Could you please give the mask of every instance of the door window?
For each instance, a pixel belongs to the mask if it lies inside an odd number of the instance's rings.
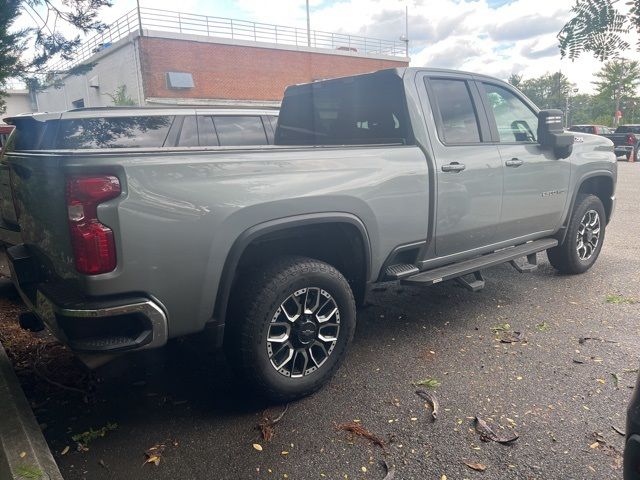
[[[214,121],[215,127],[219,140],[221,146],[236,146],[259,145],[264,145],[268,144],[264,127],[261,118],[257,116],[215,116]]]
[[[215,131],[212,117],[208,116],[197,116],[197,125],[199,137],[199,146],[219,146],[218,139]]]
[[[444,143],[451,144],[480,143],[481,139],[478,120],[470,92],[466,81],[454,79],[431,79],[429,81],[440,113],[442,124],[439,135]]]
[[[196,117],[197,116],[191,115],[185,117],[182,126],[178,143],[179,146],[188,147],[198,146],[198,133]]]
[[[64,149],[131,148],[137,148],[162,147],[167,136],[174,117],[170,116],[133,116],[129,117],[104,117],[60,120],[56,144],[55,148]]]
[[[536,114],[517,96],[505,88],[491,84],[484,84],[488,103],[493,112],[499,134],[500,142],[507,143],[535,143],[537,140],[538,119]]]

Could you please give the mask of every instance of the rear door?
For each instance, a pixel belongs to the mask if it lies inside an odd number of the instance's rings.
[[[436,132],[431,132],[436,168],[435,251],[436,257],[443,257],[490,245],[494,242],[496,226],[500,218],[503,168],[496,145],[491,143],[491,135],[487,119],[482,108],[477,87],[470,76],[461,74],[425,74],[417,81],[425,83],[436,126]]]
[[[519,93],[503,84],[481,81],[478,85],[488,116],[493,136],[499,142],[498,147],[504,170],[504,185],[500,224],[496,240],[505,241],[548,232],[555,230],[561,222],[568,191],[570,171],[570,159],[556,159],[552,152],[542,149],[537,140],[538,117],[533,105],[521,97]]]

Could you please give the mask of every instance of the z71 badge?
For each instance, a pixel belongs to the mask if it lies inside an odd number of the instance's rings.
[[[548,197],[554,195],[558,195],[562,194],[566,192],[566,189],[561,189],[559,190],[555,190],[543,192],[541,194],[542,197]]]

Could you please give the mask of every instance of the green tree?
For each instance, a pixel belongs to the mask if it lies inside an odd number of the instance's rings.
[[[631,47],[625,37],[630,32],[640,35],[640,0],[577,0],[572,10],[573,17],[564,26],[558,34],[558,39],[562,57],[566,56],[571,59],[575,59],[585,52],[592,53],[600,62],[619,54]],[[622,11],[617,7],[623,7]]]
[[[517,88],[520,88],[522,83],[523,77],[521,74],[512,73],[509,77],[507,81],[512,85]]]
[[[616,59],[606,63],[595,75],[596,80],[593,83],[596,89],[598,96],[609,103],[611,109],[609,113],[612,117],[615,111],[619,111],[625,106],[634,111],[635,115],[635,102],[637,95],[638,84],[640,83],[640,65],[637,61],[633,61],[622,59]]]
[[[127,95],[126,89],[126,85],[121,85],[111,94],[107,93],[106,95],[110,97],[115,107],[116,106],[133,106],[137,104],[132,98]]]
[[[75,52],[81,41],[80,35],[102,30],[105,25],[98,20],[100,10],[111,5],[110,0],[0,0],[0,113],[5,109],[2,97],[6,95],[6,84],[10,78],[20,78],[30,85],[37,84],[36,76],[43,73],[47,63],[53,58],[72,60]],[[31,27],[20,29],[16,27],[16,20],[22,15],[29,17]],[[54,73],[79,74],[91,68],[92,64],[85,64],[67,71]],[[66,31],[73,30],[73,36],[63,33],[61,27]]]
[[[565,110],[568,96],[572,93],[574,86],[565,75],[560,72],[554,73],[548,73],[539,77],[524,80],[520,79],[519,85],[515,85],[541,109],[550,109],[552,108]]]

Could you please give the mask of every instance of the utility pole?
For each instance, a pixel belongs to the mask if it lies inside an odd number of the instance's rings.
[[[311,40],[310,19],[310,13],[309,0],[306,0],[306,5],[307,25],[307,33],[308,47],[311,47]]]

